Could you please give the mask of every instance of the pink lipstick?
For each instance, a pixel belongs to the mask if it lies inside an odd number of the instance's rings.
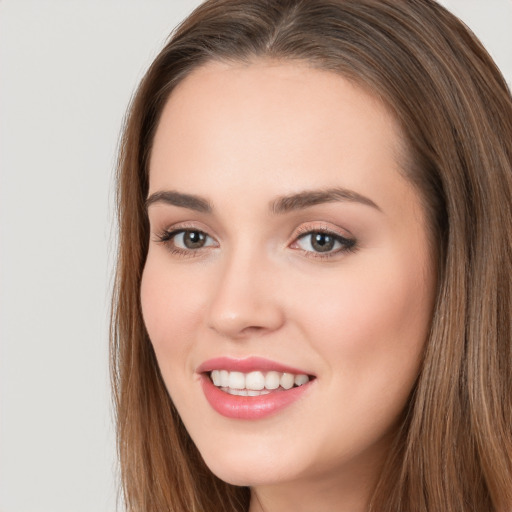
[[[220,414],[228,418],[252,420],[264,418],[277,412],[301,399],[311,388],[316,377],[303,370],[262,358],[254,357],[239,359],[223,357],[208,360],[198,367],[197,371],[201,376],[201,385],[206,398],[213,409]]]

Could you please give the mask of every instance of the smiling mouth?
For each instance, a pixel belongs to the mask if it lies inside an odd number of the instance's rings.
[[[259,396],[269,394],[273,392],[286,391],[296,387],[303,386],[315,377],[304,374],[296,374],[285,372],[270,371],[266,372],[258,371],[253,371],[246,373],[236,371],[220,370],[214,370],[207,373],[212,383],[222,391],[232,395],[243,396]]]

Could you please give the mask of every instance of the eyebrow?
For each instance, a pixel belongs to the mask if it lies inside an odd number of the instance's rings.
[[[360,203],[371,207],[381,211],[378,205],[370,199],[354,191],[338,187],[324,190],[309,190],[286,196],[279,197],[271,203],[271,211],[275,214],[281,214],[314,206],[320,204],[334,202],[345,202]]]
[[[320,204],[335,202],[343,202],[360,203],[382,211],[378,205],[370,199],[354,191],[339,187],[323,190],[309,190],[289,195],[279,197],[271,202],[269,206],[271,213],[276,214],[282,214],[311,207]],[[162,203],[189,209],[203,213],[213,213],[213,208],[207,199],[194,195],[188,194],[168,190],[170,191],[159,191],[150,195],[145,202],[146,210],[150,206],[156,203]]]
[[[158,203],[162,203],[193,210],[204,213],[210,213],[214,210],[207,200],[195,195],[181,193],[174,191],[159,191],[150,195],[145,202],[146,210],[153,204]]]

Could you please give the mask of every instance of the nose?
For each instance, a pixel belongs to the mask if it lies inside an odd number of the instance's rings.
[[[279,299],[280,295],[275,270],[269,262],[262,261],[262,258],[254,255],[234,254],[222,262],[222,268],[217,277],[215,289],[210,300],[207,320],[209,328],[221,336],[233,339],[240,339],[254,335],[263,335],[274,331],[280,328],[284,322],[284,317],[283,305]]]

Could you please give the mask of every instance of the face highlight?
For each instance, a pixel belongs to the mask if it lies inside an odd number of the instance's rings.
[[[320,489],[329,497],[344,492],[355,510],[362,510],[416,379],[429,329],[434,298],[435,276],[420,196],[400,170],[400,131],[393,117],[378,100],[338,75],[297,64],[261,62],[245,65],[212,63],[199,68],[181,82],[166,104],[155,136],[150,165],[150,183],[147,203],[151,237],[141,288],[142,314],[168,391],[188,431],[210,469],[228,483],[251,486],[264,502],[276,504],[279,493]]]

